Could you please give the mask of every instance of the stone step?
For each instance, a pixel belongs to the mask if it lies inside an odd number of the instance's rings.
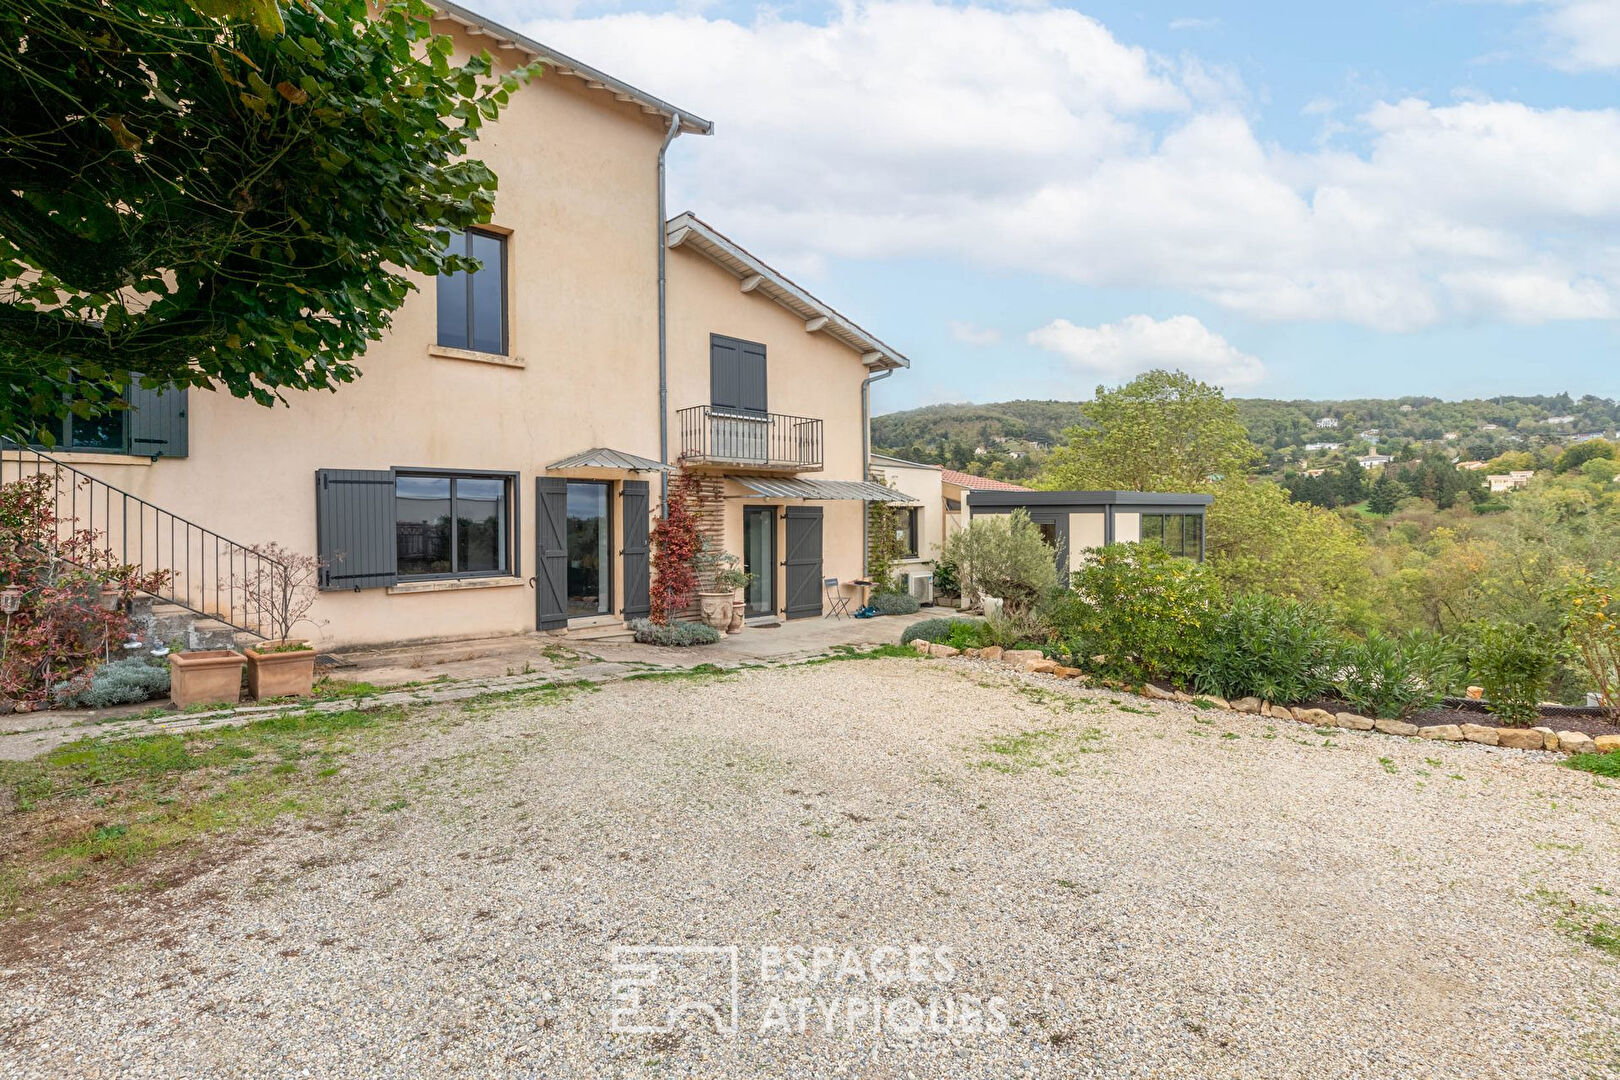
[[[135,632],[144,642],[173,646],[177,644],[190,651],[239,647],[259,640],[256,636],[240,631],[218,620],[192,611],[179,605],[152,598],[145,598],[134,602],[131,615]]]
[[[622,624],[604,626],[571,628],[555,636],[570,642],[634,642],[633,633]]]

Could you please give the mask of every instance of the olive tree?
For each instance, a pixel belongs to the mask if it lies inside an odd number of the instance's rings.
[[[1057,586],[1056,554],[1023,509],[1016,509],[1008,514],[977,517],[946,540],[942,560],[954,564],[965,595],[971,595],[973,591],[1001,599],[1005,608],[1014,613],[1025,612]]]
[[[450,234],[491,218],[497,177],[468,152],[482,125],[495,119],[530,68],[498,74],[487,52],[452,64],[452,41],[434,34],[422,0],[116,0],[8,0],[0,5],[0,436],[28,434],[69,410],[84,416],[115,409],[132,371],[148,386],[218,387],[269,406],[286,390],[332,389],[357,377],[356,357],[383,334],[413,285],[408,275],[476,268],[476,262],[446,249]]]

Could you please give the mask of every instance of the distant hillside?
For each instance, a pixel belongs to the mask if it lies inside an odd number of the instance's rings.
[[[941,404],[875,417],[873,421],[873,443],[892,452],[908,446],[941,447],[954,441],[974,446],[1001,438],[1023,440],[1048,448],[1056,442],[1064,429],[1080,422],[1078,402],[1020,400],[990,404]]]
[[[1316,443],[1333,442],[1370,448],[1375,440],[1381,452],[1404,443],[1449,442],[1456,453],[1484,459],[1529,442],[1560,442],[1579,434],[1612,433],[1620,423],[1620,407],[1613,399],[1565,394],[1451,401],[1425,397],[1386,399],[1316,400],[1234,399],[1255,444],[1274,455]],[[1063,430],[1081,421],[1078,402],[1021,400],[997,403],[934,405],[873,418],[873,445],[883,452],[1009,479],[1032,476],[1045,452],[1061,440]]]

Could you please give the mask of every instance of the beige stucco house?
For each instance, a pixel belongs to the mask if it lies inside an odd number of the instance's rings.
[[[904,496],[906,501],[895,505],[899,538],[903,555],[896,569],[902,587],[922,599],[931,598],[930,584],[933,568],[943,549],[951,516],[946,508],[943,478],[945,471],[939,466],[874,453],[871,457],[873,479],[891,487]]]
[[[294,394],[274,409],[214,393],[132,393],[131,410],[108,424],[67,427],[51,457],[97,481],[96,492],[125,509],[93,523],[144,565],[175,572],[174,601],[247,629],[258,629],[233,588],[254,564],[241,547],[273,540],[325,560],[310,634],[322,647],[618,626],[648,611],[648,533],[668,470],[683,460],[704,476],[703,522],[717,541],[759,575],[748,599],[752,614],[821,616],[824,578],[861,576],[865,499],[894,497],[866,479],[867,387],[909,361],[690,214],[667,220],[663,205],[664,150],[676,136],[709,135],[711,123],[450,3],[436,3],[438,28],[467,53],[488,49],[502,65],[543,61],[545,73],[517,93],[498,123],[484,127],[475,150],[501,178],[493,222],[461,238],[485,266],[476,273],[421,280],[388,334],[361,358],[362,379],[332,394]]]

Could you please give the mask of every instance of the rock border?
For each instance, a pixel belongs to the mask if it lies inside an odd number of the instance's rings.
[[[1331,712],[1325,709],[1292,707],[1249,696],[1231,702],[1214,695],[1195,695],[1149,685],[1121,688],[1148,699],[1190,704],[1200,701],[1208,702],[1213,708],[1324,727],[1332,727],[1448,742],[1468,742],[1485,746],[1575,754],[1620,751],[1620,735],[1591,736],[1579,731],[1555,731],[1549,727],[1496,727],[1472,723],[1419,726],[1406,721],[1362,716],[1351,712]],[[1087,679],[1083,670],[1058,664],[1038,650],[1005,650],[997,646],[961,650],[915,638],[911,643],[919,654],[937,658],[959,657],[999,663],[1020,673],[1051,675],[1061,679]]]

